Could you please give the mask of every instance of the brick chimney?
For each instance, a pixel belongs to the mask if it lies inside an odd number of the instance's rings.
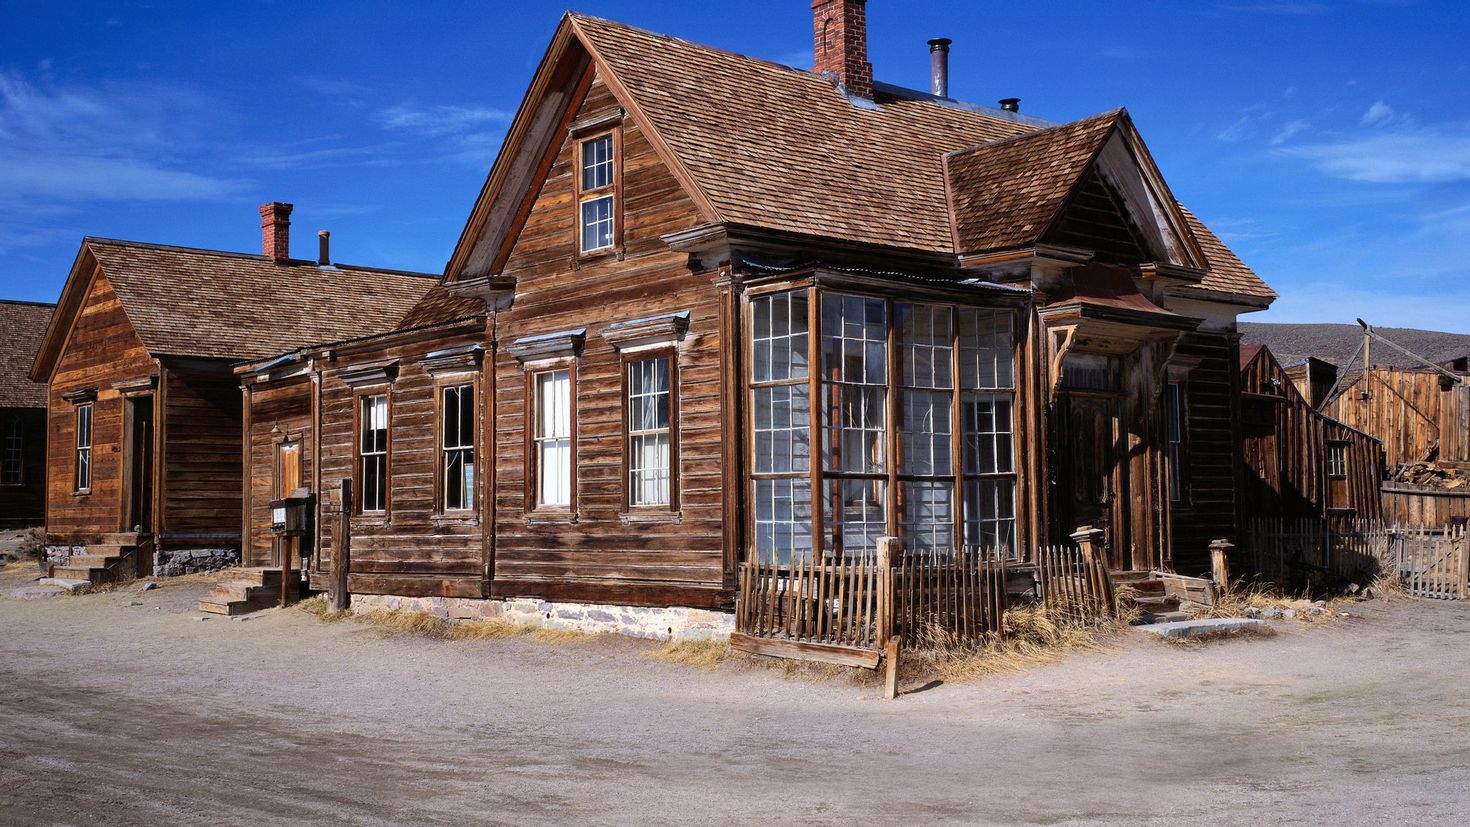
[[[278,262],[283,262],[289,259],[289,218],[293,208],[293,204],[278,202],[271,202],[258,207],[262,220],[262,247],[264,256]]]
[[[866,29],[866,0],[813,0],[815,72],[831,78],[842,85],[849,94],[872,99],[872,67],[868,60]]]

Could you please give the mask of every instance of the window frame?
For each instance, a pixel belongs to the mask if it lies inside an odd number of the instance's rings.
[[[622,511],[624,515],[678,513],[680,509],[680,437],[679,370],[677,349],[670,344],[638,349],[620,351],[620,392],[622,403],[622,442],[621,449]],[[634,433],[631,426],[632,406],[630,396],[629,371],[634,363],[651,360],[664,360],[668,367],[668,391],[669,401],[668,424],[665,429],[644,430],[638,433],[656,433],[662,430],[668,434],[668,479],[667,502],[646,504],[633,502],[634,483],[632,477],[633,441]]]
[[[433,388],[435,403],[434,432],[435,468],[434,505],[433,516],[443,518],[473,519],[479,515],[482,455],[481,444],[481,411],[480,386],[477,375],[465,373],[436,378]],[[450,448],[445,444],[446,404],[446,393],[453,389],[460,389],[460,393],[469,393],[473,423],[472,421],[469,445]],[[471,466],[475,468],[465,494],[465,506],[451,509],[448,504],[449,478],[449,452],[469,450]]]
[[[622,150],[621,127],[589,130],[573,136],[572,172],[574,191],[574,244],[578,260],[595,258],[619,254],[623,247],[622,226]],[[586,249],[583,244],[584,228],[583,211],[586,204],[610,197],[611,225],[608,244]],[[610,140],[611,172],[608,184],[590,189],[583,188],[585,146],[605,138]]]
[[[1346,480],[1348,476],[1349,459],[1348,454],[1348,443],[1344,441],[1330,441],[1326,443],[1325,459],[1325,473],[1328,480]],[[1339,465],[1336,461],[1339,457],[1341,461]]]
[[[26,483],[25,423],[21,417],[17,416],[7,421],[2,438],[4,442],[0,447],[0,486],[11,487],[23,487]],[[6,479],[7,469],[13,461],[16,476],[13,481]]]
[[[77,494],[90,494],[94,470],[95,420],[95,402],[90,400],[76,404],[73,416],[74,434],[74,444],[73,459],[74,463],[73,492]],[[87,437],[85,446],[82,441],[82,416],[86,413]],[[85,455],[85,480],[83,476],[83,459]]]
[[[526,383],[525,460],[526,475],[525,511],[528,516],[547,516],[576,519],[579,507],[578,460],[579,445],[578,412],[578,372],[575,358],[566,358],[525,364]],[[542,402],[537,378],[545,374],[563,372],[568,373],[568,426],[569,454],[568,473],[569,495],[566,504],[545,504],[541,502],[541,439],[537,432],[540,426]]]
[[[393,493],[392,479],[393,463],[393,421],[394,401],[391,387],[380,386],[359,389],[354,391],[353,438],[353,467],[355,491],[353,513],[356,517],[371,520],[391,521]],[[364,461],[365,455],[362,448],[363,428],[363,404],[365,399],[383,397],[385,401],[384,458],[383,479],[383,508],[379,510],[367,510],[365,506]]]

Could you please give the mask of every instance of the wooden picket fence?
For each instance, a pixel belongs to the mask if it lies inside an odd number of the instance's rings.
[[[1347,581],[1365,584],[1380,575],[1392,575],[1412,595],[1443,599],[1470,599],[1470,542],[1464,525],[1433,528],[1408,528],[1367,521],[1339,524],[1316,520],[1289,521],[1261,519],[1247,523],[1241,550],[1246,575],[1290,589],[1311,590]]]
[[[1029,561],[1019,562],[985,549],[967,548],[960,551],[900,550],[896,541],[884,539],[876,552],[852,557],[781,561],[756,559],[741,565],[736,612],[736,630],[731,643],[743,651],[875,667],[885,646],[900,638],[908,648],[942,641],[976,645],[1003,636],[1012,597],[1041,605],[1067,623],[1088,624],[1116,614],[1116,602],[1102,557],[1076,545],[1037,548]]]

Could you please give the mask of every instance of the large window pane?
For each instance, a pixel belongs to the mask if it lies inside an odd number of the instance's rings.
[[[472,509],[473,505],[474,465],[474,396],[472,383],[443,388],[441,403],[441,439],[443,486],[442,508],[447,511]]]
[[[535,379],[537,414],[536,425],[538,505],[559,507],[570,506],[573,473],[571,431],[571,391],[570,372],[565,370],[537,373]]]
[[[759,479],[753,480],[755,547],[761,561],[784,564],[809,559],[812,547],[812,508],[809,479],[801,478]]]
[[[923,551],[949,551],[953,549],[954,535],[953,484],[948,480],[940,482],[920,481],[902,483],[903,506],[901,523],[905,548]]]
[[[968,480],[966,484],[965,523],[965,542],[967,546],[977,547],[1003,556],[1015,557],[1015,479],[1002,477]]]
[[[1014,389],[1014,340],[1012,328],[1012,312],[967,308],[958,310],[961,357],[961,387],[967,389]]]
[[[386,395],[379,394],[361,397],[359,448],[359,463],[361,471],[361,488],[360,507],[363,512],[382,512],[386,510],[387,493],[388,441],[388,401]]]
[[[810,470],[810,426],[809,387],[804,384],[754,388],[754,472],[759,473],[804,473]]]
[[[885,468],[885,446],[887,391],[887,331],[886,306],[882,300],[836,294],[824,294],[822,298],[823,326],[823,391],[822,420],[825,469],[837,473],[882,473]]]
[[[808,374],[808,300],[805,290],[756,298],[751,304],[753,327],[753,360],[752,381],[757,383],[807,378]]]
[[[628,461],[629,465],[628,498],[630,506],[668,505],[670,501],[671,478],[670,427],[671,408],[670,363],[667,355],[653,358],[628,361],[627,368]]]
[[[878,538],[887,534],[886,503],[887,484],[884,480],[866,479],[832,479],[827,482],[824,522],[834,555],[853,555],[875,551]]]
[[[965,392],[962,398],[964,473],[969,474],[1007,474],[1013,472],[1012,397],[1008,394]]]

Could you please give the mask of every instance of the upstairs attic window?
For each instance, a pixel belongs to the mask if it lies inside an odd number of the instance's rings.
[[[582,254],[601,251],[613,247],[615,242],[616,146],[614,133],[608,132],[579,142],[580,174],[578,178],[579,208],[579,247]]]

